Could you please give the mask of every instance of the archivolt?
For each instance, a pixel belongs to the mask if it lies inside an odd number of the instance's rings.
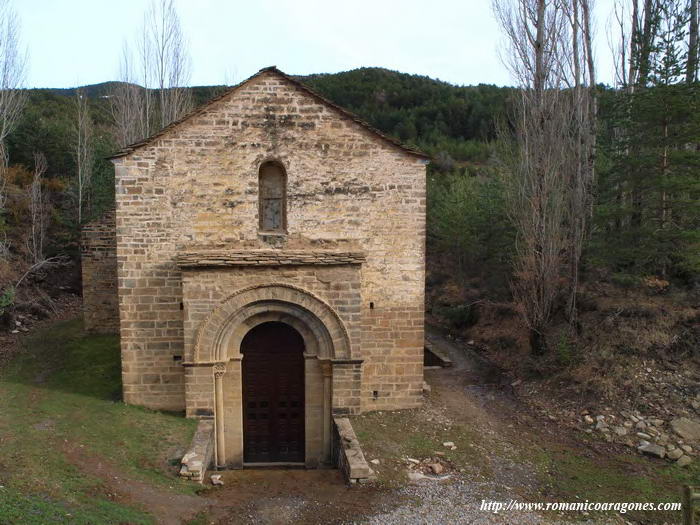
[[[240,351],[240,341],[248,330],[260,323],[273,320],[285,322],[299,331],[305,341],[306,352],[322,358],[350,358],[350,342],[346,328],[335,310],[321,299],[312,293],[289,284],[266,284],[251,286],[237,291],[217,306],[203,322],[198,331],[194,348],[193,362],[223,362],[237,356]]]

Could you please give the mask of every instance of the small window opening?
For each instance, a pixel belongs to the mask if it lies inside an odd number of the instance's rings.
[[[284,232],[286,229],[286,174],[282,166],[276,162],[266,162],[260,166],[259,175],[259,227],[261,231],[268,232]]]

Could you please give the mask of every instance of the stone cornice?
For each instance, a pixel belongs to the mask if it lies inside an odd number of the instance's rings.
[[[323,250],[194,250],[192,251],[184,251],[177,255],[175,264],[184,269],[241,266],[268,266],[337,265],[362,264],[366,258],[363,252],[347,252]]]

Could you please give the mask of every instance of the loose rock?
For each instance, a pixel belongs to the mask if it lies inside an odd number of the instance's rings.
[[[644,454],[661,458],[664,458],[666,454],[665,448],[654,444],[650,443],[645,445],[638,447],[638,450]]]
[[[429,467],[433,473],[437,475],[441,474],[444,470],[444,467],[439,463],[433,463],[429,465]]]
[[[684,455],[682,450],[677,448],[676,448],[666,453],[668,457],[672,460],[676,460],[680,458],[680,457]]]
[[[692,459],[688,456],[686,455],[682,455],[676,462],[677,465],[681,467],[685,467],[691,464],[692,463]]]
[[[671,421],[671,426],[674,431],[683,438],[690,441],[700,441],[700,421],[699,421],[683,417],[681,418],[677,418]]]

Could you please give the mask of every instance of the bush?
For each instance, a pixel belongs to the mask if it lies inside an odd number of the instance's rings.
[[[14,303],[15,297],[15,290],[13,286],[8,286],[0,295],[0,316],[4,315],[9,308],[11,308]]]
[[[479,318],[478,304],[465,304],[463,305],[439,307],[436,312],[439,316],[444,318],[449,322],[451,326],[457,329],[463,329],[468,328],[476,324]]]
[[[631,274],[623,273],[616,273],[611,276],[611,282],[614,284],[623,288],[632,288],[638,286],[640,283],[640,277]]]
[[[9,328],[12,320],[11,311],[15,301],[15,291],[14,287],[10,286],[0,293],[0,327]]]

